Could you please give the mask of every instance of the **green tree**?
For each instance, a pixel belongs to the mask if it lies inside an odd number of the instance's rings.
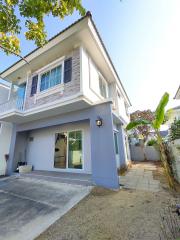
[[[68,15],[71,15],[76,9],[82,16],[86,13],[81,3],[81,0],[0,0],[0,48],[7,54],[14,54],[21,57],[20,54],[20,41],[18,36],[21,32],[21,21],[17,16],[17,12],[19,16],[24,18],[27,31],[25,32],[25,36],[27,40],[33,40],[38,47],[42,47],[46,42],[47,32],[46,34],[45,28],[44,17],[48,15],[52,15],[54,17],[58,17],[61,19]]]
[[[154,119],[150,120],[143,119],[139,119],[132,121],[127,125],[126,129],[129,130],[136,128],[140,126],[147,125],[154,129],[158,145],[159,145],[160,152],[161,156],[161,160],[164,170],[166,176],[170,187],[172,188],[176,187],[174,185],[174,181],[172,176],[170,167],[168,163],[167,157],[165,151],[165,147],[163,143],[163,140],[160,134],[160,126],[163,124],[165,116],[165,108],[169,100],[169,94],[167,93],[165,93],[162,97],[157,107],[155,112]]]
[[[142,151],[144,156],[144,160],[148,160],[145,151],[144,146],[148,136],[151,129],[152,128],[148,125],[139,125],[138,127],[133,130],[133,135],[136,137],[141,138],[140,145]],[[141,119],[148,120],[150,121],[154,119],[154,115],[152,111],[151,110],[147,110],[141,111],[137,110],[130,115],[130,119],[131,121],[135,121]]]
[[[135,121],[141,119],[152,121],[154,118],[154,114],[151,110],[147,110],[141,111],[138,110],[134,112],[130,115],[130,119],[131,121]],[[144,140],[145,141],[146,141],[148,136],[151,129],[152,128],[148,125],[142,125],[138,126],[135,130],[135,134],[138,135],[142,135]]]

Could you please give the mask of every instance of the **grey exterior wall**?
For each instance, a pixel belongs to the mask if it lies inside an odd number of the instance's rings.
[[[127,137],[127,135],[124,129],[123,128],[122,124],[114,124],[114,129],[117,133],[118,139],[119,155],[118,159],[116,160],[118,160],[117,167],[120,168],[127,167],[130,160],[131,160],[129,147],[129,143]]]
[[[159,152],[155,147],[151,146],[145,146],[144,149],[147,160],[154,161],[159,161],[160,159],[160,154]],[[136,161],[144,161],[145,159],[143,151],[141,147],[140,146],[136,146],[132,145],[130,146],[131,156],[131,160]]]
[[[25,109],[25,110],[40,106],[47,103],[50,103],[59,99],[64,99],[62,98],[68,97],[74,95],[79,92],[80,92],[80,50],[79,48],[75,50],[67,55],[66,58],[72,57],[72,78],[71,82],[64,84],[64,88],[63,93],[62,95],[61,92],[55,93],[45,97],[38,99],[36,99],[36,95],[32,96],[31,95],[32,76],[29,77],[26,90]]]
[[[27,147],[26,149],[27,144],[28,132],[20,132],[22,133],[17,133],[15,148],[14,157],[13,165],[12,167],[14,171],[17,167],[18,162],[24,162],[26,161]]]
[[[91,174],[91,160],[90,143],[91,145],[90,136],[90,130],[89,121],[81,121],[83,122],[79,122],[73,123],[60,125],[51,127],[34,130],[33,129],[30,133],[29,131],[29,137],[33,138],[33,141],[28,141],[27,146],[27,158],[26,156],[27,163],[33,166],[34,170],[58,171],[62,172],[66,171],[67,172],[73,172],[86,173]],[[69,131],[73,131],[75,130],[82,130],[82,136],[83,140],[82,153],[83,168],[82,170],[74,169],[64,169],[54,168],[54,160],[55,138],[55,134],[58,133]]]
[[[13,135],[11,143],[10,157],[8,163],[8,173],[11,174],[13,170],[12,168],[13,164],[15,148],[16,138],[17,132],[31,131],[37,129],[55,126],[63,124],[72,123],[88,120],[90,123],[91,145],[90,143],[91,151],[92,179],[95,184],[105,187],[115,189],[119,188],[119,180],[117,171],[115,151],[114,143],[113,126],[112,111],[110,102],[108,102],[86,109],[79,111],[73,112],[55,117],[32,122],[20,125],[14,126]],[[103,126],[99,128],[96,125],[96,119],[100,116],[103,120]]]

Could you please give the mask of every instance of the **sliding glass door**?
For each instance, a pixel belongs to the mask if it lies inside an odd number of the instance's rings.
[[[55,147],[54,166],[55,168],[68,169],[81,169],[83,168],[82,153],[82,131],[71,131],[69,132],[57,133],[55,136]]]
[[[64,169],[66,168],[67,154],[67,133],[58,133],[56,134],[55,135],[55,146],[54,163],[54,167],[57,168],[64,168]]]
[[[82,132],[80,131],[75,131],[73,132],[69,132],[68,137],[68,168],[82,169]]]

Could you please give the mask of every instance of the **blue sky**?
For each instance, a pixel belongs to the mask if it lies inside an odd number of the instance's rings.
[[[131,111],[139,109],[141,110],[150,108],[154,110],[159,100],[165,91],[170,93],[171,99],[168,107],[180,105],[180,101],[172,100],[180,83],[180,0],[115,0],[110,1],[96,0],[82,0],[86,9],[92,12],[93,18],[119,75],[133,105]],[[80,17],[77,12],[71,16],[67,17],[62,21],[50,17],[46,17],[46,26],[48,33],[48,39],[76,20]],[[1,52],[0,55],[0,72],[13,63],[19,58],[12,56],[7,56]],[[26,41],[22,33],[21,37],[21,43],[22,55],[26,54],[35,48],[33,42]],[[23,32],[26,30],[23,27]]]

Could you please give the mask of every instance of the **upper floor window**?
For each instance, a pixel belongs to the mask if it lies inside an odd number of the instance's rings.
[[[32,77],[31,88],[30,96],[32,97],[33,96],[38,93],[42,92],[51,88],[53,89],[54,86],[59,85],[63,83],[65,84],[71,81],[72,79],[72,57],[69,57],[63,61],[58,59],[58,64],[56,59],[56,61],[49,64],[49,65],[38,70],[38,73]],[[54,65],[54,67],[51,66]]]
[[[127,116],[129,116],[128,106],[125,102],[125,107]]]
[[[128,107],[124,99],[120,94],[118,91],[117,96],[118,100],[117,98],[118,102],[118,108],[120,113],[125,116],[125,115],[129,116],[128,111]]]
[[[99,88],[101,96],[104,96],[102,97],[107,98],[107,84],[105,80],[100,76],[99,77]]]
[[[40,91],[44,91],[45,90],[61,83],[62,81],[62,65],[60,65],[42,74],[41,76]]]

